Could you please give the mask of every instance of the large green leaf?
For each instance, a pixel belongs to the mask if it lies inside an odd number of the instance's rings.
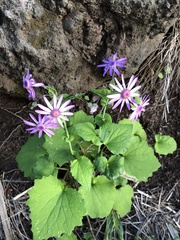
[[[79,124],[77,123],[89,122],[93,124],[94,122],[94,117],[92,115],[88,115],[83,111],[81,110],[74,113],[74,114],[70,119],[69,125],[71,126],[72,125]]]
[[[133,191],[132,187],[129,185],[125,185],[126,186],[122,187],[121,188],[116,190],[116,199],[113,206],[113,209],[117,211],[121,218],[123,217],[130,211],[132,203]]]
[[[39,139],[37,135],[33,135],[35,136],[31,136],[28,140],[23,146],[19,152],[16,158],[17,163],[18,161],[18,166],[20,170],[24,172],[24,176],[32,178],[32,179],[41,177],[34,170],[34,168],[36,168],[38,164],[38,161],[40,161],[43,159],[48,162],[48,156],[46,156],[47,152],[46,151],[42,146],[44,142],[44,137],[40,138]]]
[[[116,155],[121,154],[129,146],[132,136],[133,127],[132,124],[118,124],[112,123],[114,124],[106,124],[102,126],[101,133],[101,140],[112,153]]]
[[[48,176],[52,174],[53,174],[53,173],[55,169],[54,163],[50,161],[49,160],[47,157],[42,157],[38,159],[36,163],[32,168],[32,172],[35,174],[36,178],[42,178],[44,176]]]
[[[134,177],[139,181],[146,181],[152,174],[155,171],[160,167],[160,164],[158,160],[155,156],[152,148],[148,146],[147,142],[143,140],[140,140],[138,136],[133,137],[133,138],[129,147],[125,152],[124,155],[124,164],[125,174],[127,173],[130,177],[128,178]]]
[[[68,142],[65,141],[64,136],[64,129],[60,127],[60,128],[55,131],[55,135],[50,138],[47,135],[45,138],[45,142],[43,145],[43,146],[47,151],[49,155],[49,159],[54,162],[61,166],[65,163],[69,162],[75,158],[71,154]]]
[[[89,122],[83,122],[85,123],[81,123],[74,125],[71,129],[71,131],[73,131],[82,138],[86,141],[90,141],[94,143],[94,144],[100,146],[98,145],[102,145],[101,144],[100,140],[96,133],[95,128],[93,124]]]
[[[83,186],[88,189],[90,188],[91,184],[91,180],[93,176],[93,173],[94,167],[90,160],[87,157],[83,156],[75,160],[71,163],[71,172],[74,178]]]
[[[38,240],[47,239],[50,237],[55,236],[60,237],[64,233],[70,235],[75,226],[78,226],[82,224],[82,217],[86,214],[83,200],[80,194],[74,189],[67,187],[66,188],[64,183],[53,176],[48,176],[50,177],[45,177],[40,180],[35,180],[35,184],[33,188],[28,192],[30,197],[27,202],[27,204],[30,208],[30,217],[32,221],[32,225],[33,239]]]
[[[167,155],[167,154],[171,154],[176,150],[177,146],[177,144],[175,140],[171,137],[167,135],[161,135],[157,134],[156,136],[155,134],[155,141],[156,139],[155,147],[155,151],[160,154]]]
[[[85,201],[85,208],[86,206],[87,214],[92,218],[102,218],[108,216],[110,212],[112,209],[116,196],[116,191],[113,182],[109,180],[104,176],[99,176],[94,178],[91,188],[89,189],[83,186],[80,187],[79,191],[84,199]]]
[[[124,118],[122,121],[121,119],[119,123],[122,124],[132,124],[133,126],[133,135],[139,136],[141,139],[146,140],[147,136],[146,137],[146,133],[143,128],[141,124],[137,121],[133,121],[129,119]]]

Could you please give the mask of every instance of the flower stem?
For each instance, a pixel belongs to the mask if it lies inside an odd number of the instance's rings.
[[[102,120],[104,121],[105,120],[105,116],[107,107],[108,99],[104,108],[103,107]]]
[[[66,122],[64,120],[64,126],[67,138],[70,150],[71,153],[74,157],[74,152],[72,148],[71,141],[69,139],[70,136],[67,128]]]

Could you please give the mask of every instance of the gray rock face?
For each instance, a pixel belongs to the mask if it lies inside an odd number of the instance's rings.
[[[8,93],[12,95],[18,95],[25,96],[25,92],[22,89],[22,75],[24,75],[26,68],[29,68],[37,82],[43,82],[56,88],[61,93],[65,92],[74,93],[84,91],[102,84],[102,70],[95,67],[104,58],[117,52],[120,57],[127,57],[128,61],[126,75],[130,75],[136,71],[140,65],[158,45],[162,40],[165,33],[178,18],[178,0],[93,0],[0,0],[0,90]]]

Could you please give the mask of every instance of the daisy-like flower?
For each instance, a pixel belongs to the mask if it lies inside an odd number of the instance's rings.
[[[53,103],[52,105],[44,95],[44,100],[47,106],[47,107],[44,106],[40,104],[38,104],[38,107],[43,110],[36,110],[37,113],[45,115],[49,115],[56,123],[58,121],[61,126],[64,127],[63,124],[62,120],[69,121],[69,119],[65,116],[69,116],[73,115],[73,113],[67,111],[75,107],[74,105],[70,105],[68,104],[72,101],[68,100],[61,105],[63,99],[63,95],[62,94],[58,101],[57,98],[55,94],[53,94]]]
[[[143,111],[144,113],[145,111],[145,107],[150,104],[149,103],[150,100],[148,96],[144,96],[144,97],[140,99],[140,104],[134,103],[134,107],[132,107],[133,112],[130,116],[129,119],[133,121],[138,119]]]
[[[122,68],[126,68],[126,64],[127,60],[126,58],[121,58],[116,60],[117,56],[117,53],[116,53],[112,56],[114,57],[108,57],[108,60],[102,60],[102,61],[104,64],[97,65],[97,67],[103,67],[104,69],[103,77],[109,70],[110,77],[111,75],[112,77],[113,73],[116,73],[118,75],[120,75],[120,71],[116,68],[118,67]]]
[[[34,122],[29,122],[31,121],[24,120],[24,123],[29,126],[31,127],[29,128],[25,129],[31,133],[29,134],[33,134],[37,132],[38,132],[38,137],[40,138],[42,136],[43,132],[47,134],[50,138],[53,134],[54,136],[54,132],[49,129],[54,129],[54,130],[58,128],[58,127],[57,123],[53,122],[53,120],[47,116],[43,116],[43,118],[39,113],[38,115],[38,119],[37,119],[31,114],[29,114],[31,118]]]
[[[36,99],[34,98],[36,98],[36,94],[33,88],[36,87],[42,87],[45,85],[42,83],[36,83],[36,81],[32,78],[32,74],[29,73],[29,69],[26,70],[26,74],[27,75],[23,76],[23,87],[27,90],[29,94],[28,98]]]
[[[130,102],[133,103],[135,103],[134,97],[136,97],[140,96],[140,94],[136,92],[142,87],[140,86],[136,86],[138,87],[133,88],[136,83],[138,79],[137,77],[135,78],[134,79],[134,75],[132,75],[127,86],[127,88],[125,84],[124,77],[125,76],[121,75],[122,79],[122,84],[120,84],[118,80],[115,77],[115,81],[117,84],[117,86],[110,84],[111,87],[119,93],[108,95],[106,96],[111,99],[108,103],[111,104],[115,103],[113,107],[111,108],[113,109],[117,108],[121,103],[120,110],[121,111],[125,103],[129,111],[130,109]]]

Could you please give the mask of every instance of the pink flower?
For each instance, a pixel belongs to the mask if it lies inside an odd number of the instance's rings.
[[[44,106],[40,104],[38,104],[38,107],[43,110],[36,110],[37,113],[50,116],[55,122],[59,122],[59,124],[64,128],[62,120],[69,121],[69,119],[65,116],[69,116],[73,115],[73,113],[67,111],[74,108],[74,105],[70,105],[68,104],[72,101],[68,100],[61,105],[63,99],[63,95],[62,94],[58,101],[57,98],[55,94],[53,94],[53,103],[52,105],[44,95],[44,100],[47,106],[47,107]]]
[[[150,98],[149,100],[148,96],[144,96],[142,99],[141,97],[140,104],[134,103],[134,106],[132,108],[133,112],[130,116],[129,119],[133,121],[138,119],[143,111],[144,112],[145,112],[145,108],[148,104],[149,105]]]
[[[135,78],[134,79],[134,75],[132,75],[127,86],[128,87],[126,87],[123,75],[121,75],[122,79],[122,84],[120,84],[116,78],[114,79],[116,82],[118,86],[111,84],[110,85],[113,89],[117,91],[117,93],[115,94],[107,95],[107,97],[111,99],[108,103],[110,104],[115,103],[113,107],[111,108],[113,109],[117,108],[120,104],[120,111],[121,111],[125,103],[129,111],[130,109],[130,102],[133,103],[135,103],[134,97],[138,97],[140,94],[136,92],[142,87],[140,86],[136,86],[138,87],[133,88],[136,83],[138,79],[137,77]]]
[[[53,134],[54,136],[54,132],[49,129],[54,129],[54,130],[58,128],[58,127],[57,123],[54,123],[48,116],[44,116],[42,117],[39,113],[38,115],[38,119],[37,119],[31,114],[29,114],[31,118],[34,122],[29,122],[31,121],[24,120],[24,123],[29,126],[32,126],[29,128],[25,130],[30,131],[30,134],[35,134],[33,133],[39,132],[38,135],[39,139],[42,136],[43,132],[47,134],[50,138]]]

